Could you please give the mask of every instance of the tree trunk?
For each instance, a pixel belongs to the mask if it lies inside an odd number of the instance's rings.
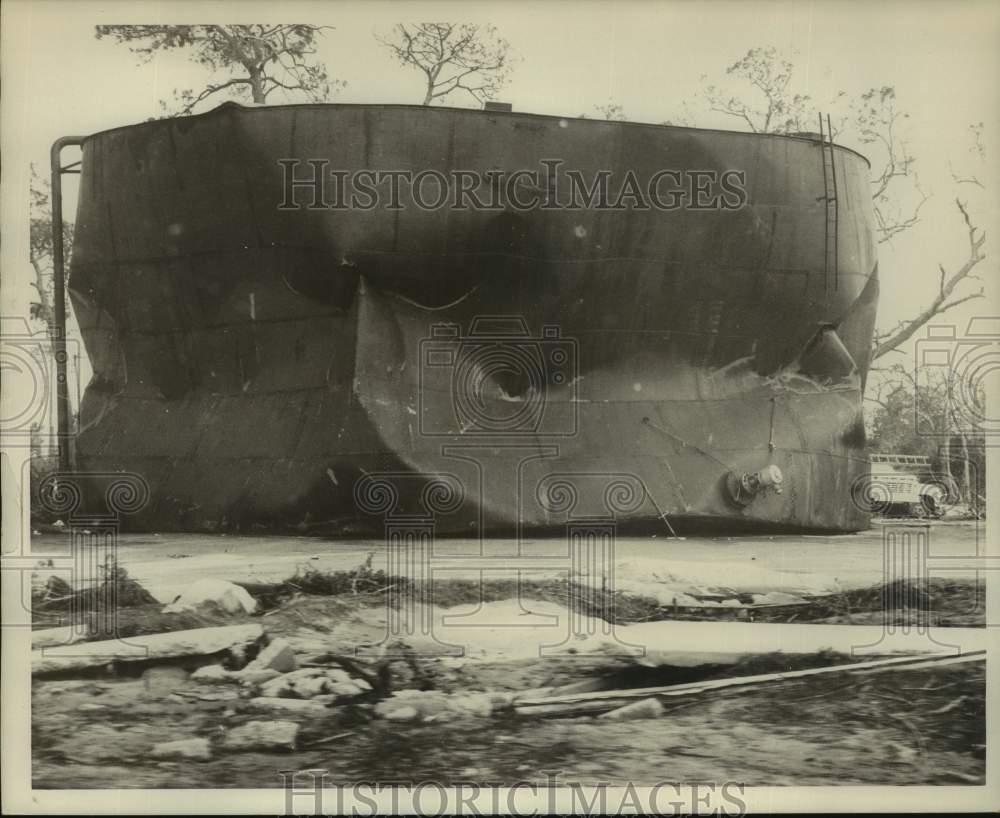
[[[951,466],[951,431],[948,424],[945,423],[946,433],[944,437],[944,442],[941,448],[941,453],[943,470],[949,478],[953,478]]]
[[[249,76],[253,103],[263,104],[265,101],[262,71],[259,69],[250,69]]]
[[[969,453],[966,435],[963,433],[958,434],[960,438],[963,461],[963,497],[966,503],[972,508],[976,508],[975,490],[971,484],[971,474],[969,458]]]
[[[49,292],[46,286],[46,278],[52,279],[52,274],[44,271],[39,263],[36,259],[31,259],[31,264],[35,273],[35,287],[38,292],[38,302],[39,306],[37,314],[37,318],[45,323],[49,332],[49,337],[51,337],[54,320],[53,315],[53,309]]]

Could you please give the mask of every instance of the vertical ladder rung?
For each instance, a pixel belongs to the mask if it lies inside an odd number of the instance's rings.
[[[827,114],[826,132],[824,136],[823,115],[819,114],[821,152],[823,168],[824,194],[823,198],[826,208],[826,228],[824,238],[824,276],[825,288],[827,292],[838,289],[839,269],[838,247],[839,225],[839,205],[834,148],[830,118]]]

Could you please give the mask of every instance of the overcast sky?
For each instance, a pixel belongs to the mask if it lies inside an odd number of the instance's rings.
[[[87,0],[14,0],[3,3],[2,97],[4,314],[23,305],[30,294],[26,247],[28,161],[46,165],[49,144],[60,135],[88,133],[157,116],[161,99],[180,87],[200,87],[208,77],[177,53],[140,67],[126,47],[93,37],[95,23],[304,22],[336,26],[319,44],[330,74],[348,83],[334,100],[355,103],[415,103],[423,97],[418,74],[397,65],[371,35],[399,21],[442,20],[492,22],[520,58],[502,98],[521,111],[575,116],[613,100],[632,120],[658,122],[678,116],[683,102],[697,99],[702,74],[716,80],[751,47],[773,45],[795,60],[795,89],[824,104],[842,90],[852,97],[873,86],[895,85],[900,107],[910,113],[906,131],[925,191],[931,194],[920,225],[879,251],[883,286],[879,323],[885,327],[914,312],[934,294],[940,260],[950,269],[965,259],[966,235],[954,202],[956,192],[968,197],[978,223],[999,238],[997,193],[954,184],[948,163],[963,173],[970,163],[968,124],[982,121],[991,162],[1000,119],[996,78],[1000,76],[1000,4],[993,2],[635,2],[464,2],[460,3],[288,2],[91,2]],[[990,302],[974,302],[956,317],[997,313],[996,262],[987,259]],[[739,122],[703,112],[695,103],[696,125],[738,129]],[[984,181],[998,177],[978,168]]]

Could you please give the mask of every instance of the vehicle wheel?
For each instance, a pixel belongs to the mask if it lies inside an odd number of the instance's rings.
[[[931,517],[935,519],[941,517],[943,510],[943,506],[938,497],[933,494],[926,494],[922,496],[920,506],[923,516]]]

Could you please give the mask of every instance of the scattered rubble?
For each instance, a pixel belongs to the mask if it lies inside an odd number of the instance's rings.
[[[363,679],[355,678],[340,668],[306,668],[281,675],[260,685],[262,695],[270,696],[307,699],[326,694],[347,698],[356,696],[371,690],[370,684]]]
[[[61,744],[63,754],[67,757],[98,765],[116,761],[123,761],[145,756],[150,748],[149,736],[143,727],[138,725],[122,728],[118,728],[105,723],[90,723],[76,726],[74,730],[66,730],[65,723],[61,729],[66,734]],[[95,716],[103,722],[108,717],[103,713]]]
[[[380,643],[385,607],[371,607],[357,592],[353,608],[303,595],[259,624],[197,628],[71,645],[68,627],[34,632],[35,710],[43,726],[33,750],[47,765],[126,763],[141,767],[144,755],[162,762],[196,760],[202,776],[218,775],[230,754],[284,752],[336,745],[338,764],[375,751],[386,736],[430,742],[413,751],[421,764],[447,736],[462,736],[462,747],[485,741],[481,750],[504,736],[523,762],[522,735],[557,752],[583,753],[608,734],[625,743],[631,733],[652,736],[673,730],[671,749],[679,757],[699,755],[682,748],[683,732],[699,729],[688,719],[683,729],[663,717],[670,697],[684,697],[678,717],[687,719],[694,710],[716,714],[730,701],[759,701],[775,709],[783,705],[783,693],[767,695],[768,684],[865,691],[872,674],[890,670],[931,673],[947,663],[982,662],[982,656],[908,656],[862,663],[837,654],[835,667],[820,647],[842,651],[847,643],[874,641],[883,629],[748,624],[737,629],[715,622],[649,621],[635,625],[622,624],[607,638],[567,644],[565,652],[539,660],[538,647],[522,630],[513,638],[500,627],[481,627],[474,649],[457,658],[421,658],[418,644],[393,645],[394,653],[357,658],[351,645]],[[500,600],[447,609],[454,621],[438,634],[444,642],[455,642],[447,628],[467,627],[479,615],[495,623],[568,617],[568,608],[548,600]],[[958,721],[970,709],[983,707],[978,689],[912,681],[907,696],[937,696],[919,718]],[[919,784],[925,751],[895,733],[878,746],[898,762],[901,780]],[[976,766],[950,760],[938,777],[975,779],[986,750],[970,732]],[[230,622],[229,616],[249,613],[241,603],[239,610],[198,616],[171,614],[173,622]],[[850,723],[832,729],[834,752],[849,753],[856,736]],[[751,664],[763,649],[794,651],[793,662]],[[799,598],[772,593],[752,599],[760,607],[802,604]],[[952,635],[966,650],[981,645],[982,632],[955,629]],[[790,741],[807,718],[786,726],[779,708],[774,730]],[[241,781],[252,782],[255,760],[240,761]],[[46,679],[55,673],[84,672],[89,679]],[[645,656],[622,652],[622,645],[645,645]],[[713,653],[710,646],[724,643],[732,646],[732,655]],[[117,672],[99,680],[90,671],[108,666]],[[497,774],[499,762],[489,761],[483,774]],[[763,715],[754,729],[769,737]],[[313,764],[303,753],[288,764]],[[676,665],[677,677],[663,674],[668,663]],[[814,692],[804,693],[805,708],[813,706]],[[464,762],[488,758],[470,751]],[[67,713],[80,720],[66,730]],[[892,694],[887,679],[880,695]],[[835,707],[848,706],[834,695]]]
[[[375,710],[376,716],[392,720],[412,720],[418,717],[424,721],[430,721],[442,716],[468,716],[482,718],[490,717],[495,712],[509,707],[512,697],[501,693],[474,693],[448,694],[435,690],[401,690],[376,705]]]

